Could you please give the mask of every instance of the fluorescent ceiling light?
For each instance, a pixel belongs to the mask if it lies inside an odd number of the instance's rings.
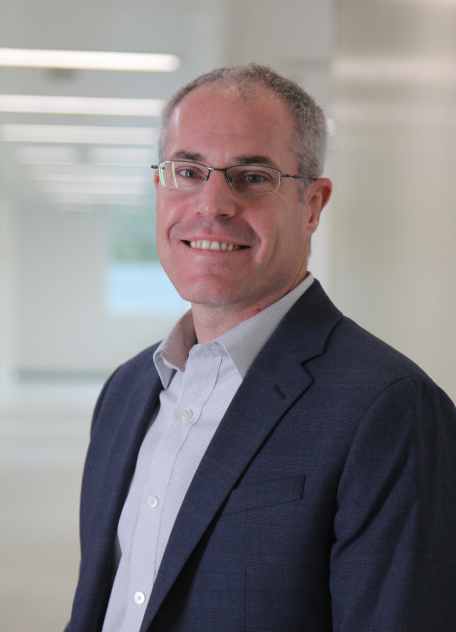
[[[78,51],[4,48],[0,48],[0,66],[49,68],[84,69],[119,71],[170,72],[176,71],[180,65],[179,56],[166,54],[152,54],[90,51]]]
[[[120,184],[125,183],[129,184],[148,183],[151,181],[146,178],[137,176],[98,175],[84,174],[80,175],[70,174],[61,174],[45,173],[39,175],[33,176],[33,179],[40,181],[71,182],[92,182],[115,183]]]
[[[43,184],[42,189],[44,192],[53,193],[79,193],[99,195],[99,194],[106,195],[144,195],[148,193],[148,187],[124,184],[108,184],[98,183],[93,183],[82,184],[76,183],[57,183]]]
[[[79,163],[81,156],[79,148],[74,147],[36,146],[21,146],[16,148],[14,155],[15,160],[19,163],[26,164],[67,164]]]
[[[28,173],[32,179],[40,179],[45,176],[54,177],[56,176],[61,177],[98,177],[102,176],[117,177],[138,177],[152,183],[153,179],[153,174],[150,167],[128,167],[116,165],[96,165],[84,163],[68,164],[34,164],[29,166]]]
[[[91,148],[88,152],[87,157],[88,161],[94,164],[105,165],[123,165],[146,166],[148,167],[156,161],[156,151],[147,149],[137,148],[103,148]]]
[[[151,117],[159,116],[164,104],[164,100],[152,99],[129,99],[107,98],[73,97],[47,96],[19,95],[0,95],[0,112],[21,112],[67,114],[102,115],[137,116]]]
[[[70,204],[93,205],[112,205],[135,206],[144,205],[144,201],[139,197],[117,196],[104,196],[89,194],[61,193],[62,194],[53,195],[50,200],[53,204]]]
[[[27,125],[5,124],[0,127],[0,140],[14,142],[25,142],[74,143],[150,145],[155,144],[156,128],[130,127],[75,126],[51,125]]]

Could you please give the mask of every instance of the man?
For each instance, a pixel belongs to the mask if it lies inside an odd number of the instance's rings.
[[[322,176],[326,133],[323,113],[299,87],[265,67],[251,64],[213,71],[186,86],[170,101],[163,116],[157,172],[157,248],[162,265],[181,296],[193,305],[162,344],[152,347],[119,368],[106,384],[96,406],[82,488],[81,517],[82,563],[69,632],[234,632],[239,630],[329,632],[427,632],[456,630],[456,411],[448,397],[414,364],[342,316],[307,270],[308,244],[331,193],[331,182]]]

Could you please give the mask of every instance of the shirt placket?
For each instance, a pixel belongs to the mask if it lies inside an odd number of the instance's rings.
[[[203,407],[213,390],[221,363],[221,355],[224,351],[219,346],[206,348],[199,345],[191,350],[187,363],[179,395],[171,415],[170,421],[160,440],[150,465],[148,481],[143,494],[139,509],[133,542],[129,591],[130,597],[125,618],[134,630],[141,621],[157,574],[163,551],[160,546],[160,559],[157,559],[157,547],[164,522],[168,520],[174,509],[166,504],[166,493],[173,474],[173,470],[181,448],[188,438],[192,428],[200,418]]]

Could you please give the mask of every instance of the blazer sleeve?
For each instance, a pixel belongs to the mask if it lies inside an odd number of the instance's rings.
[[[420,377],[401,379],[381,393],[363,418],[349,452],[339,486],[334,524],[334,539],[330,562],[330,587],[332,603],[334,632],[454,632],[456,628],[456,410],[450,399],[430,380]]]

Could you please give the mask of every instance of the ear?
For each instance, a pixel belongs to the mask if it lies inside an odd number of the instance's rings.
[[[332,191],[332,183],[330,179],[326,178],[320,178],[309,185],[306,190],[305,197],[305,207],[307,211],[307,226],[310,233],[314,233],[319,224],[320,216],[323,209],[330,199]]]

